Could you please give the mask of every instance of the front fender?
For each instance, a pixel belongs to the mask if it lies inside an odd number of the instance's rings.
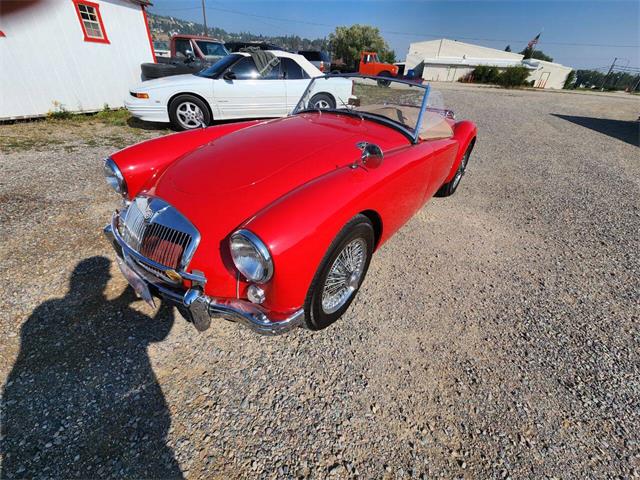
[[[465,120],[455,123],[453,128],[454,132],[454,139],[457,140],[460,147],[457,153],[456,158],[448,175],[443,183],[447,183],[452,180],[469,145],[477,136],[477,127],[472,121]]]
[[[111,157],[121,171],[127,184],[127,199],[133,199],[148,184],[154,180],[172,162],[183,155],[222,136],[258,123],[260,121],[246,121],[248,122],[232,123],[206,128],[177,133],[149,140],[136,144],[114,153]]]
[[[273,257],[274,263],[274,273],[270,282],[263,286],[266,294],[265,308],[280,312],[291,312],[301,307],[304,303],[307,292],[317,268],[331,243],[343,226],[353,217],[365,209],[368,201],[370,181],[367,171],[362,168],[341,167],[312,181],[286,195],[247,221],[242,227],[250,230],[260,237],[267,245]]]

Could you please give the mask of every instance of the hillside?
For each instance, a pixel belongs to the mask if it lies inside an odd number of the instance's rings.
[[[302,38],[298,36],[270,36],[258,35],[248,32],[233,33],[214,26],[208,26],[208,35],[223,41],[249,41],[254,40],[263,41],[280,45],[285,49],[293,51],[302,50],[319,50],[327,48],[328,44],[327,39],[312,39]],[[154,40],[165,41],[172,35],[177,33],[188,34],[203,34],[205,28],[202,24],[185,20],[178,19],[174,17],[161,16],[150,13],[148,16],[153,38]]]

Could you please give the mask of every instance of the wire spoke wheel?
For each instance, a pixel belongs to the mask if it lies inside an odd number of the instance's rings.
[[[468,161],[469,160],[470,152],[468,149],[461,161],[460,165],[457,171],[453,181],[453,187],[456,188],[465,172]]]
[[[364,271],[367,258],[367,242],[362,238],[355,238],[345,246],[336,258],[331,267],[324,283],[322,294],[322,308],[325,313],[330,314],[335,312],[341,308],[349,299],[358,287]]]
[[[176,110],[177,119],[181,126],[186,129],[191,129],[200,127],[205,125],[204,115],[199,106],[194,103],[189,101],[186,101],[179,104]]]

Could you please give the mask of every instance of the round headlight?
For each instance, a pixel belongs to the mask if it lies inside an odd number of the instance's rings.
[[[263,283],[269,280],[273,273],[273,264],[270,253],[265,244],[254,234],[247,230],[239,230],[231,235],[230,244],[231,256],[236,267],[245,278],[254,282]]]
[[[111,158],[109,158],[105,161],[104,168],[104,172],[107,183],[118,193],[124,196],[127,194],[127,186],[123,176],[119,168]]]

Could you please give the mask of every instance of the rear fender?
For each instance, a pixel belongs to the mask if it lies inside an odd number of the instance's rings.
[[[137,195],[175,160],[185,154],[222,136],[259,123],[259,121],[250,121],[248,122],[234,123],[177,133],[149,140],[136,144],[114,153],[111,157],[121,171],[127,184],[127,198],[132,199]]]
[[[457,153],[456,158],[448,175],[443,183],[447,183],[452,180],[469,145],[477,136],[477,128],[473,122],[465,120],[465,121],[456,122],[453,127],[454,133],[454,139],[457,140],[460,147]]]

